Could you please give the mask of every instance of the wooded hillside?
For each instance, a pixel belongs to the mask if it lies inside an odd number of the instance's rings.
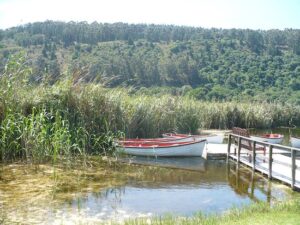
[[[48,21],[24,25],[6,30],[0,30],[0,69],[4,71],[4,66],[10,54],[24,50],[33,69],[31,77],[31,81],[35,83],[45,82],[51,84],[65,76],[72,76],[78,82],[100,82],[109,87],[124,86],[133,86],[135,91],[152,94],[164,92],[176,95],[188,95],[199,99],[212,100],[261,100],[289,102],[300,104],[300,30],[274,30],[262,31],[234,29],[209,29],[164,25],[127,24],[121,23],[112,24],[61,22]]]

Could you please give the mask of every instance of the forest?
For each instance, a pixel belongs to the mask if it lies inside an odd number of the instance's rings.
[[[0,30],[0,74],[2,74],[11,55],[22,51],[26,56],[26,64],[31,67],[30,82],[36,84],[51,85],[62,79],[72,77],[75,83],[97,83],[107,87],[122,87],[129,88],[131,93],[150,95],[157,95],[168,94],[176,96],[187,96],[195,99],[209,101],[243,101],[274,102],[300,104],[300,30],[294,29],[279,30],[213,29],[167,25],[136,24],[116,23],[111,24],[101,23],[45,21],[33,23],[4,30]]]

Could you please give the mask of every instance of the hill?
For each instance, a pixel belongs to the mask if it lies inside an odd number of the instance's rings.
[[[72,76],[76,82],[100,82],[109,87],[126,86],[134,87],[133,91],[149,94],[169,93],[175,95],[186,95],[205,100],[260,100],[289,102],[300,104],[300,30],[270,30],[210,29],[164,25],[129,24],[122,23],[104,24],[95,22],[91,24],[85,23],[45,21],[0,31],[0,70],[3,70],[10,54],[20,51],[26,51],[28,62],[32,68],[31,81],[36,83],[45,82],[51,84],[65,76]]]

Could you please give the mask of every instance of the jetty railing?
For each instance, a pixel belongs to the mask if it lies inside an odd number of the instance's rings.
[[[296,171],[298,167],[296,163],[296,159],[297,155],[300,156],[300,149],[289,146],[287,146],[254,140],[253,138],[239,135],[235,134],[229,134],[228,138],[227,161],[230,157],[238,162],[236,163],[242,163],[247,165],[251,167],[253,171],[259,171],[267,175],[269,179],[275,178],[284,182],[290,184],[292,189],[300,189],[300,179],[296,180]],[[274,157],[275,154],[279,154],[287,156],[291,157],[283,160],[279,158],[275,159]],[[277,171],[274,171],[273,166],[276,162],[276,166],[280,165],[282,168],[277,169]],[[290,166],[290,171],[285,169]],[[234,145],[234,149],[232,149],[232,145]]]

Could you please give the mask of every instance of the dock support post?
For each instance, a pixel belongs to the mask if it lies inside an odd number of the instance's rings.
[[[295,187],[295,179],[296,167],[295,162],[296,162],[295,160],[296,156],[295,152],[296,153],[294,149],[291,149],[291,160],[292,158],[291,167],[291,187],[294,191]]]
[[[256,141],[253,141],[252,152],[252,170],[255,171],[256,156]]]
[[[227,155],[227,163],[229,161],[229,157],[231,148],[231,134],[229,134],[228,144]]]
[[[227,181],[229,181],[230,167],[230,165],[227,161],[226,168],[226,177]]]
[[[251,176],[251,184],[250,182],[251,186],[250,184],[251,190],[250,194],[251,198],[254,198],[255,182],[255,171],[252,171]]]
[[[239,186],[239,177],[240,173],[239,175],[240,171],[240,166],[237,162],[236,167],[236,188],[240,187]]]
[[[272,167],[273,157],[272,159],[273,151],[273,145],[269,145],[269,158],[268,165],[269,163],[268,167],[269,171],[268,169],[268,178],[271,179],[272,179]]]
[[[241,137],[238,137],[238,152],[237,161],[239,164],[240,160],[241,146]]]

